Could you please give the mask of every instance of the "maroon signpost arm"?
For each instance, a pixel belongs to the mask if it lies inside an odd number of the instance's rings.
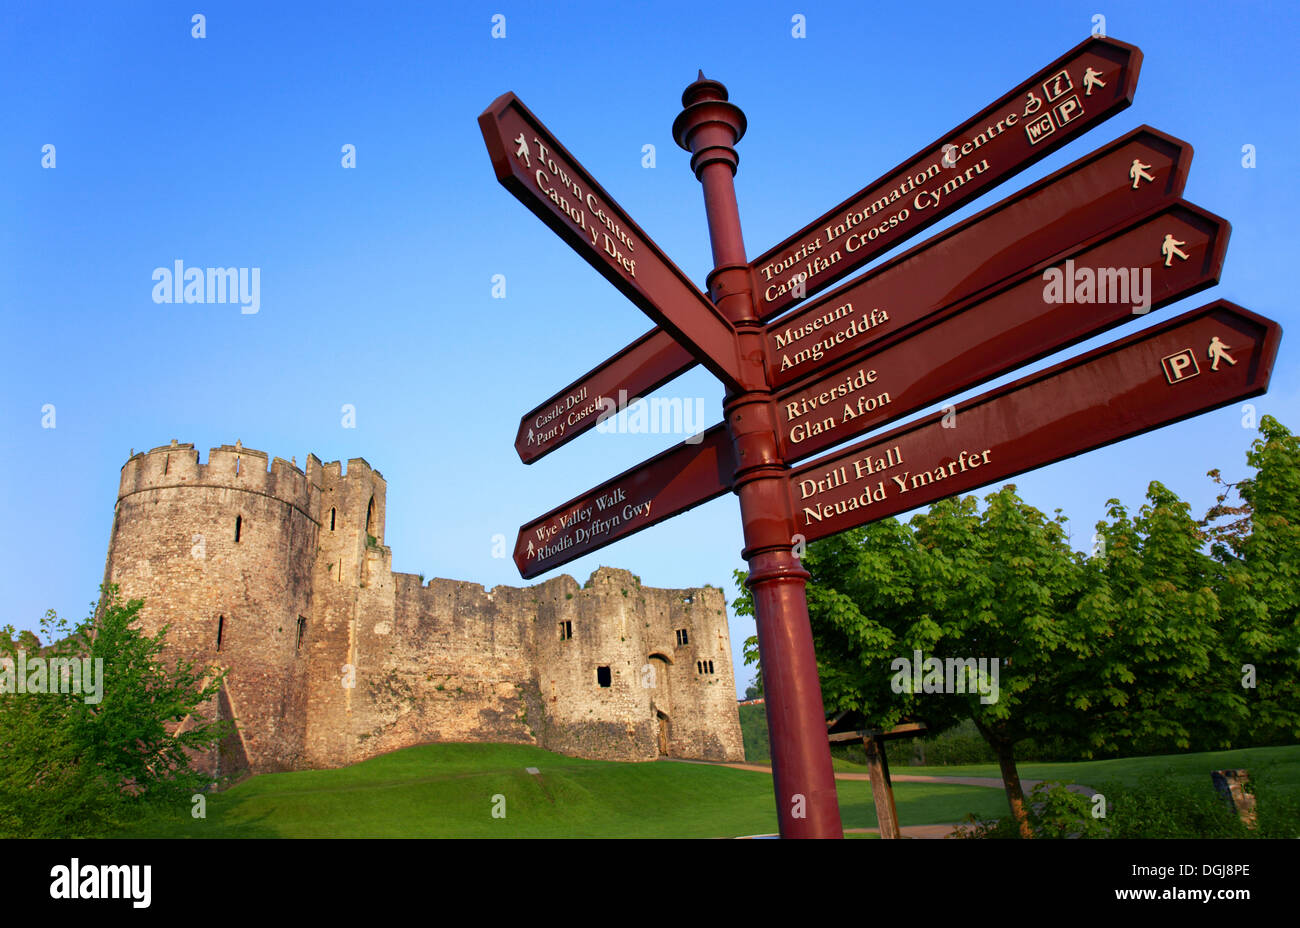
[[[734,146],[746,129],[745,117],[721,83],[705,79],[702,74],[683,94],[683,109],[672,130],[677,143],[692,154],[691,165],[702,186],[715,266],[708,279],[711,299],[737,331],[741,389],[729,389],[723,408],[733,445],[736,465],[733,488],[739,497],[745,542],[744,556],[750,569],[748,581],[754,600],[780,832],[782,838],[843,838],[805,592],[808,573],[793,554],[794,514],[788,489],[788,466],[780,459],[770,390],[764,369],[765,330],[757,314],[753,282],[745,252],[733,182],[738,156]]]

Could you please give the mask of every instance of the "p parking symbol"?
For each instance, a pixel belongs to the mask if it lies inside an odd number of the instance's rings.
[[[1161,359],[1162,366],[1167,380],[1170,384],[1178,383],[1196,376],[1200,373],[1194,353],[1191,349],[1185,349]]]

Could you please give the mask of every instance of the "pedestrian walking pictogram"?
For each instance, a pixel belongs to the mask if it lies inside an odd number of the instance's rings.
[[[1211,371],[1217,371],[1220,360],[1226,361],[1231,365],[1235,366],[1237,362],[1227,353],[1230,346],[1225,345],[1217,335],[1212,338],[1208,349],[1207,356],[1212,360]]]
[[[1083,84],[1085,91],[1085,96],[1090,96],[1094,87],[1106,87],[1105,82],[1101,80],[1101,72],[1097,71],[1090,67],[1085,70],[1083,78]]]
[[[1138,159],[1134,159],[1130,170],[1129,175],[1132,180],[1132,189],[1138,189],[1139,185],[1139,180],[1154,181],[1155,177],[1147,172],[1152,166],[1144,163]]]
[[[1176,256],[1183,260],[1187,260],[1189,256],[1181,250],[1179,246],[1185,245],[1186,241],[1178,241],[1171,233],[1165,235],[1161,248],[1161,254],[1165,257],[1164,266],[1169,268],[1172,263],[1172,258]]]

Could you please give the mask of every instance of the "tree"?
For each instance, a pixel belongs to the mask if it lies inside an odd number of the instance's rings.
[[[1300,440],[1271,416],[1263,416],[1259,426],[1261,437],[1253,442],[1246,459],[1256,474],[1231,485],[1222,480],[1217,470],[1209,473],[1225,490],[1201,522],[1219,570],[1217,582],[1223,604],[1230,662],[1225,672],[1234,679],[1247,707],[1237,733],[1253,743],[1300,739]],[[1231,490],[1236,490],[1242,501],[1240,506],[1224,505]],[[1236,516],[1224,525],[1224,516]]]
[[[995,698],[968,694],[958,699],[948,693],[940,699],[959,706],[969,716],[998,759],[1011,811],[1023,836],[1032,836],[1016,761],[1016,744],[1035,735],[1072,730],[1070,716],[1076,697],[1060,670],[1087,654],[1087,632],[1077,626],[1075,607],[1082,590],[1079,555],[1070,548],[1060,512],[1052,519],[1020,500],[1011,484],[985,497],[986,508],[980,513],[974,497],[944,499],[910,521],[921,556],[916,597],[925,619],[936,628],[936,658],[984,658],[997,663],[999,676]]]
[[[79,693],[66,677],[60,692],[14,692],[10,685],[0,697],[0,836],[81,836],[109,834],[153,804],[187,802],[211,780],[193,769],[189,752],[212,747],[226,732],[226,724],[203,719],[199,708],[218,694],[221,677],[182,659],[169,669],[159,660],[168,628],[146,637],[135,625],[143,600],[121,601],[116,585],[107,585],[88,619],[71,628],[51,611],[42,621],[42,631],[58,639],[35,655],[35,636],[16,635],[11,625],[0,636],[0,655],[12,676],[19,661],[55,667],[51,659],[85,658]]]
[[[952,726],[962,717],[955,705],[895,687],[891,662],[901,655],[911,656],[915,650],[930,651],[937,635],[935,627],[920,619],[914,593],[917,552],[911,533],[903,524],[892,518],[820,540],[808,547],[801,563],[812,574],[806,591],[824,705],[828,712],[860,711],[872,728],[889,729],[904,721],[922,721],[933,734]],[[753,601],[742,570],[734,574],[740,591],[732,606],[737,615],[753,615]],[[744,651],[746,664],[759,664],[756,636],[746,640]]]
[[[1085,564],[1086,590],[1078,609],[1084,625],[1102,636],[1093,641],[1089,661],[1075,669],[1073,687],[1080,693],[1081,729],[1088,734],[1083,756],[1123,751],[1144,753],[1229,747],[1234,726],[1244,713],[1245,701],[1225,649],[1224,620],[1215,583],[1215,563],[1204,551],[1204,534],[1190,515],[1190,507],[1159,482],[1152,482],[1137,517],[1131,519],[1119,500],[1108,500],[1108,519],[1098,523],[1096,553]]]

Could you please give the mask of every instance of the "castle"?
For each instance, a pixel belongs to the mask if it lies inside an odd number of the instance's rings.
[[[520,742],[590,759],[649,760],[662,756],[722,760],[743,760],[723,591],[713,587],[677,590],[645,588],[633,573],[602,567],[582,586],[566,574],[528,588],[497,587],[391,572],[391,549],[384,545],[386,481],[362,458],[324,464],[309,454],[305,469],[238,444],[212,449],[205,465],[192,444],[174,442],[131,457],[123,467],[104,576],[128,598],[144,599],[140,622],[149,635],[168,623],[167,651],[228,671],[214,710],[217,717],[235,720],[236,732],[197,762],[207,772],[229,775],[340,766],[409,745],[438,741]]]

